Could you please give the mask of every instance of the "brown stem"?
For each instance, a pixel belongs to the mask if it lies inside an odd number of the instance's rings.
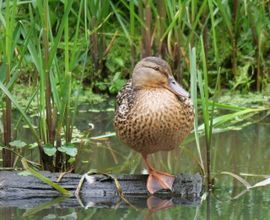
[[[237,48],[238,30],[237,20],[238,14],[238,0],[234,0],[233,3],[233,9],[232,22],[233,28],[232,45],[232,71],[234,76],[236,76],[237,72]]]
[[[61,152],[57,151],[56,153],[55,162],[55,171],[58,172],[62,172],[63,170],[63,166],[64,166],[63,162],[64,158],[63,160],[63,154]],[[57,149],[59,147],[61,147],[61,135],[56,135],[56,145]]]
[[[206,139],[206,159],[207,167],[206,165],[207,181],[207,185],[208,191],[211,191],[212,187],[211,169],[211,154],[210,145],[208,141]]]
[[[54,142],[54,136],[55,136],[52,113],[53,111],[51,102],[52,98],[50,81],[49,70],[48,62],[49,60],[49,46],[48,31],[49,27],[48,22],[49,17],[48,16],[48,1],[45,1],[44,9],[45,15],[44,23],[43,42],[44,60],[45,80],[45,91],[46,115],[46,120],[48,132],[47,137],[48,135],[48,142],[51,144],[55,143]],[[45,169],[50,167],[50,170],[52,166],[53,168],[53,158],[51,157],[48,158],[45,154],[41,155],[46,158],[42,158],[43,164]]]
[[[99,59],[98,50],[98,37],[96,32],[93,32],[90,36],[90,41],[91,49],[90,51],[92,59],[94,66],[94,71],[97,71],[98,69],[98,57]],[[91,28],[95,28],[97,21],[96,23],[96,19],[97,18],[93,17],[91,23]]]
[[[9,142],[10,143],[11,141],[11,114],[12,116],[11,107],[11,102],[9,98],[7,97],[5,97],[5,107],[3,110],[3,120],[4,138],[4,145],[9,148],[10,148]],[[4,148],[2,152],[3,158],[3,167],[11,167],[13,163],[11,152],[5,149]],[[7,83],[10,79],[10,66],[8,65],[6,65],[6,81]]]
[[[143,20],[145,21],[145,26],[143,27],[142,34],[142,57],[146,57],[151,55],[151,21],[152,16],[150,4],[150,0],[144,0]]]
[[[11,113],[10,108],[11,110],[11,103],[10,101],[6,96],[5,101],[5,107],[3,117],[4,139],[4,144],[5,146],[10,148],[9,142],[10,143],[11,141]],[[10,152],[4,149],[3,150],[3,166],[6,167],[11,167],[12,165],[12,156]]]
[[[135,64],[136,52],[136,48],[134,44],[132,44],[131,47],[131,58],[130,56],[131,62],[131,67],[134,68]]]
[[[257,91],[261,91],[262,87],[261,89],[262,85],[261,87],[261,63],[259,53],[259,41],[258,44],[256,46],[256,52],[255,50],[256,58],[257,69],[256,74],[256,89]]]
[[[211,196],[211,190],[207,196],[206,211],[207,209],[206,214],[206,220],[211,220],[211,212],[212,214],[211,209],[211,198],[212,194]]]
[[[157,0],[158,19],[158,24],[159,28],[157,30],[157,37],[158,53],[161,57],[165,57],[164,56],[166,52],[166,48],[165,39],[161,39],[163,34],[164,34],[165,30],[166,26],[165,28],[166,22],[165,24],[166,14],[165,5],[165,1],[163,0]]]
[[[46,118],[48,130],[48,133],[49,143],[53,144],[54,140],[53,127],[52,116],[51,93],[51,89],[48,63],[49,57],[49,49],[48,30],[48,2],[46,2],[45,5],[45,20],[43,36],[44,56],[44,64],[45,74],[46,94],[46,99],[45,97],[46,103]]]
[[[248,18],[252,35],[253,46],[255,47],[256,67],[257,65],[256,72],[256,76],[252,78],[255,80],[255,85],[257,90],[260,90],[261,88],[261,76],[260,78],[261,72],[261,63],[259,55],[259,38],[256,29],[256,24],[254,23],[253,14],[253,13],[250,7],[248,7]]]
[[[173,53],[173,70],[175,73],[177,81],[181,83],[183,82],[182,79],[183,79],[182,76],[181,72],[182,74],[181,67],[182,69],[181,60],[180,47],[178,43],[179,42],[175,42],[174,45],[173,50],[174,48]]]
[[[232,72],[235,77],[237,74],[237,42],[234,37],[232,40]]]
[[[208,42],[209,30],[207,25],[204,25],[203,36],[204,50],[206,59],[207,61],[208,54],[208,50],[209,46]],[[207,15],[205,14],[202,19],[203,19],[203,24],[205,24]]]

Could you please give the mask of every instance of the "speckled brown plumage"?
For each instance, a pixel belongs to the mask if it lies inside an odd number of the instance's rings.
[[[145,155],[157,152],[158,151],[166,151],[171,150],[178,146],[189,133],[193,124],[193,107],[189,97],[179,97],[171,91],[161,86],[152,86],[148,84],[145,89],[143,86],[133,87],[134,81],[130,80],[122,89],[117,96],[117,103],[115,119],[114,123],[117,135],[126,144],[136,151]],[[156,66],[150,66],[154,63],[170,75],[170,68],[167,63],[159,58],[151,57],[150,63],[148,68],[156,69]],[[142,68],[142,72],[145,66],[141,64]],[[136,71],[141,71],[138,66]],[[151,83],[154,79],[151,75]],[[140,63],[144,63],[143,59]],[[162,76],[157,75],[161,78]]]

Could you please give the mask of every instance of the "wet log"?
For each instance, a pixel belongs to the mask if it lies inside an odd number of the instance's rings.
[[[31,208],[46,203],[60,207],[75,207],[79,206],[90,207],[112,207],[117,205],[117,207],[126,207],[131,204],[137,207],[146,207],[150,200],[152,204],[158,204],[164,201],[170,201],[171,204],[182,204],[195,206],[200,203],[200,197],[202,193],[202,177],[198,174],[178,174],[174,183],[172,192],[166,190],[162,190],[152,196],[147,192],[146,185],[147,175],[121,175],[115,176],[121,186],[122,191],[125,198],[128,202],[124,201],[119,196],[119,191],[116,186],[113,178],[109,176],[98,174],[91,175],[86,178],[82,185],[79,196],[75,197],[75,191],[82,176],[78,174],[66,174],[58,184],[62,186],[66,189],[72,192],[73,196],[66,198],[60,198],[61,196],[58,191],[33,176],[21,176],[18,172],[10,171],[0,171],[0,207],[10,207]],[[61,173],[40,172],[45,176],[56,182],[60,174]]]

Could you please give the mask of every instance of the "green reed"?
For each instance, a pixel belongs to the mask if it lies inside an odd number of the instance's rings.
[[[29,15],[22,21],[21,26],[17,23],[16,25],[20,27],[20,35],[26,40],[22,42],[30,56],[30,60],[35,65],[38,81],[37,83],[39,88],[30,99],[26,109],[19,105],[15,97],[11,93],[10,88],[1,83],[0,86],[8,101],[12,103],[22,115],[22,117],[28,125],[36,138],[40,154],[40,159],[44,169],[55,171],[66,170],[69,166],[67,161],[71,155],[74,157],[74,146],[70,144],[72,137],[72,126],[71,101],[70,103],[72,78],[71,77],[72,72],[77,65],[76,61],[81,54],[78,54],[78,49],[81,50],[81,47],[77,47],[78,42],[80,17],[81,18],[83,2],[80,3],[80,8],[77,21],[75,34],[72,38],[72,50],[70,47],[69,25],[68,18],[73,1],[65,1],[64,6],[64,12],[62,18],[59,23],[59,27],[56,33],[51,29],[50,9],[48,1],[38,1],[35,10],[31,4],[27,4],[29,11]],[[35,128],[31,119],[27,116],[26,112],[34,98],[38,100],[38,109],[39,113],[38,124],[38,128]],[[64,58],[62,67],[62,60],[57,57],[58,50],[63,50]],[[9,13],[10,7],[6,6],[6,14],[16,20],[16,14]],[[63,37],[64,48],[62,49],[60,45],[62,44],[61,39]],[[19,43],[17,45],[6,47],[9,48],[19,47]],[[12,39],[11,35],[6,34],[7,39]],[[5,154],[4,161],[7,161],[8,158]],[[12,52],[4,56],[8,58]],[[10,76],[6,74],[8,81]],[[9,131],[5,127],[4,131]],[[9,140],[5,146],[11,141]],[[61,135],[64,131],[64,136]]]
[[[5,20],[4,35],[5,35],[4,40],[5,47],[3,47],[3,51],[1,51],[3,54],[3,60],[5,71],[5,76],[3,80],[7,85],[10,82],[11,78],[12,67],[13,55],[15,47],[13,40],[13,36],[15,35],[15,29],[16,25],[15,21],[15,17],[17,10],[17,2],[13,0],[12,4],[9,0],[4,3],[6,4],[4,22]],[[3,128],[4,132],[3,141],[5,146],[10,147],[9,143],[11,142],[12,138],[12,130],[11,126],[12,120],[12,107],[10,99],[6,96],[4,101],[3,116]],[[11,152],[5,149],[4,148],[2,154],[5,159],[3,162],[3,167],[11,167],[13,164],[13,160]]]
[[[212,172],[211,164],[213,163],[211,153],[211,147],[212,135],[215,129],[219,129],[219,133],[222,129],[225,131],[229,129],[223,128],[229,125],[231,126],[236,123],[236,118],[243,120],[251,117],[263,111],[267,111],[270,109],[266,107],[252,108],[232,106],[216,102],[216,98],[219,79],[217,81],[215,88],[214,95],[210,98],[209,92],[209,88],[208,79],[209,75],[206,60],[206,55],[204,49],[204,43],[202,35],[201,38],[201,49],[200,56],[201,57],[197,58],[196,53],[196,48],[190,48],[189,53],[190,63],[191,83],[191,96],[194,106],[195,117],[194,124],[194,133],[199,159],[200,165],[202,172],[205,176],[208,190],[209,190],[213,187]],[[213,111],[218,109],[225,109],[230,112],[219,116]],[[205,149],[202,149],[201,145],[201,141],[205,142]],[[202,120],[202,124],[199,126],[199,118],[203,119]]]

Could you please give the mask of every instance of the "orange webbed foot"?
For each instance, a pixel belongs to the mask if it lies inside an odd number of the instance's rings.
[[[150,196],[147,200],[147,207],[150,211],[154,213],[154,212],[165,209],[169,208],[174,207],[174,205],[172,201],[172,199],[164,199],[158,198],[154,196]]]
[[[162,189],[168,189],[172,191],[172,187],[175,179],[175,176],[162,172],[154,170],[150,170],[149,175],[147,181],[147,188],[150,193],[153,194],[158,191]]]
[[[149,175],[147,181],[147,188],[150,193],[153,194],[158,191],[162,189],[168,189],[172,191],[172,187],[175,179],[175,176],[172,175],[164,172],[158,171],[151,166],[148,160],[147,155],[142,154],[143,158],[148,169]]]

